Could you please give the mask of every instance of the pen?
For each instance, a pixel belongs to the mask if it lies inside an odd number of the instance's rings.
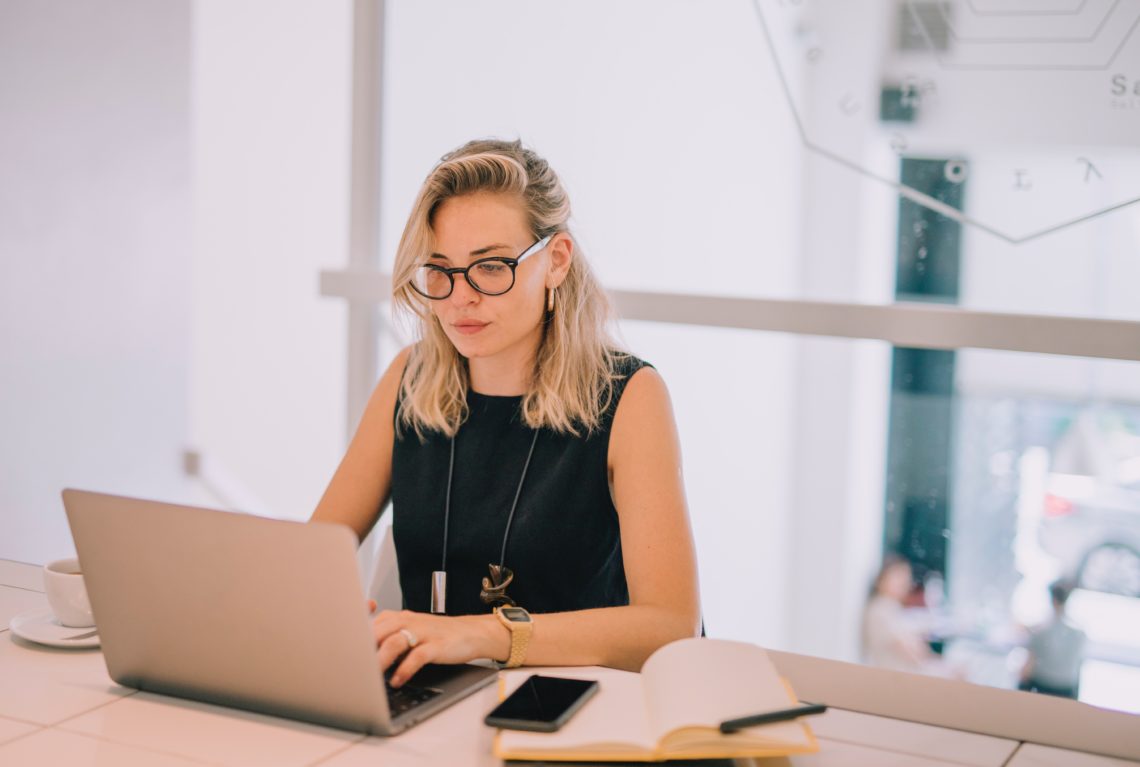
[[[720,724],[719,728],[722,733],[733,733],[743,728],[757,725],[791,720],[803,716],[819,714],[827,711],[827,706],[820,704],[807,704],[795,708],[779,710],[725,721]]]

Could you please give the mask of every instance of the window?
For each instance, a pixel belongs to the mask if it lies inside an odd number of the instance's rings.
[[[875,7],[793,1],[534,4],[448,5],[446,25],[437,24],[440,10],[401,0],[387,4],[381,145],[380,264],[389,264],[417,186],[440,154],[475,136],[519,137],[549,158],[571,191],[578,242],[620,305],[625,341],[661,369],[676,398],[709,633],[832,658],[859,659],[867,593],[885,552],[907,557],[915,580],[904,601],[927,609],[900,619],[922,618],[936,669],[998,686],[1015,686],[1026,639],[1018,624],[1042,620],[1049,581],[1063,575],[1079,579],[1097,547],[1065,552],[1050,544],[1054,523],[1097,515],[1100,494],[1114,499],[1121,535],[1094,557],[1102,572],[1131,571],[1132,477],[1136,461],[1140,312],[1130,287],[1138,282],[1140,97],[1128,94],[1140,63],[1133,8],[1014,19],[982,3],[882,2]],[[1133,684],[1140,657],[1133,639],[1138,598],[1105,592],[1129,580],[1080,581],[1069,608],[1091,639],[1080,685],[1082,699],[1140,712]],[[383,279],[364,287],[329,272],[326,292],[382,301]],[[1091,470],[1070,443],[1115,456]],[[513,41],[466,54],[472,36]],[[1076,33],[1088,44],[1061,46],[1047,41]],[[1095,487],[1078,497],[1071,476],[1084,476]],[[396,339],[384,334],[381,357],[393,353]]]

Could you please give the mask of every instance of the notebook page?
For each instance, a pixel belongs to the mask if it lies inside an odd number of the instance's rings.
[[[597,680],[600,689],[558,732],[540,733],[502,729],[498,747],[505,753],[545,751],[556,752],[580,749],[592,745],[594,750],[636,753],[652,750],[656,741],[650,734],[641,676],[635,673],[612,669],[555,668],[542,670],[541,675]],[[531,675],[534,671],[514,671],[507,674],[507,693],[511,691]]]
[[[642,671],[648,705],[651,732],[655,741],[680,728],[696,726],[715,727],[726,720],[795,706],[765,650],[755,645],[736,641],[695,638],[672,643],[651,656]],[[776,740],[798,743],[806,740],[802,728],[793,721],[749,729],[752,733]]]

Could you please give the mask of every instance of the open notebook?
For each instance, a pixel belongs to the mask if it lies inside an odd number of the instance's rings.
[[[721,721],[796,706],[795,696],[779,676],[764,650],[758,646],[736,641],[694,638],[673,642],[654,653],[645,664],[640,674],[610,669],[544,669],[542,674],[599,680],[600,690],[558,733],[542,733],[502,730],[495,740],[495,755],[502,759],[626,761],[774,756],[818,751],[818,745],[808,725],[801,720],[752,727],[733,734],[721,734],[718,728]],[[504,697],[533,672],[522,670],[505,675],[501,691]]]

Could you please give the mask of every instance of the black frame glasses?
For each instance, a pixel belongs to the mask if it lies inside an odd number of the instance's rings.
[[[465,267],[445,267],[434,264],[421,264],[417,269],[417,273],[429,272],[446,275],[450,286],[444,295],[430,295],[417,285],[417,279],[411,280],[410,285],[417,293],[430,300],[443,300],[449,297],[454,290],[456,275],[462,274],[470,286],[479,293],[491,296],[503,295],[512,289],[515,283],[515,271],[519,263],[529,256],[541,251],[548,245],[554,234],[550,234],[537,240],[527,248],[516,258],[495,256],[478,259]],[[489,262],[501,263],[510,269],[511,276],[510,285],[499,291],[490,291],[480,287],[477,283],[477,278],[473,280],[470,270]]]

